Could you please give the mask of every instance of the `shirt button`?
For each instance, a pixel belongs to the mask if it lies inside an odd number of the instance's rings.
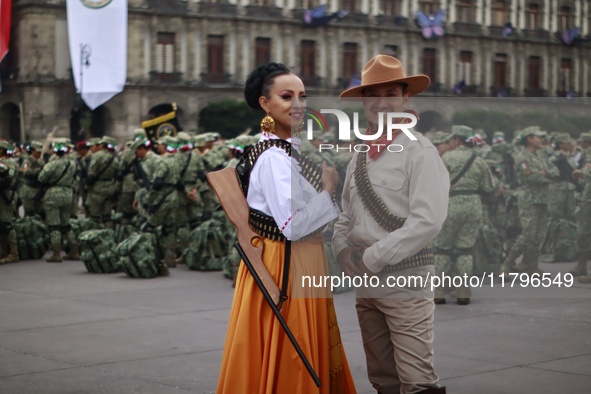
[[[387,184],[386,183],[386,181],[384,180],[380,183],[383,185]]]

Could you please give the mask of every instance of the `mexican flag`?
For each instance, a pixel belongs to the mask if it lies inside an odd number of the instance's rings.
[[[122,91],[125,87],[127,67],[127,0],[67,0],[67,15],[69,42],[72,68],[76,88],[88,107],[93,110]]]

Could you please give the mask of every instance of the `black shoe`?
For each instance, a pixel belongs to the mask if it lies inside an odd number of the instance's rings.
[[[457,304],[460,305],[466,305],[470,304],[470,298],[458,298],[457,300]]]
[[[434,303],[438,305],[445,304],[446,304],[446,299],[444,298],[434,298]]]

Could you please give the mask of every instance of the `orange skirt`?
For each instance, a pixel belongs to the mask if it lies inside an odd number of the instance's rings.
[[[237,276],[234,298],[232,306],[217,390],[217,394],[281,394],[286,393],[301,394],[348,394],[356,392],[341,340],[332,298],[303,298],[295,296],[294,287],[301,287],[298,277],[302,275],[328,275],[327,260],[321,236],[310,240],[291,243],[290,283],[288,287],[288,300],[283,304],[281,313],[297,341],[322,383],[322,388],[317,387],[244,264],[241,262]],[[264,239],[263,261],[275,281],[281,287],[285,243]]]

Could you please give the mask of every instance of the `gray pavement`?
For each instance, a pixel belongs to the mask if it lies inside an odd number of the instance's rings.
[[[216,386],[233,290],[230,282],[219,272],[194,272],[183,266],[173,269],[170,277],[147,280],[127,278],[124,274],[88,274],[80,261],[51,265],[38,260],[0,266],[0,393],[213,393]],[[575,283],[575,298],[526,299],[474,298],[470,306],[459,306],[449,299],[447,305],[437,306],[435,332],[436,370],[449,393],[580,393],[591,394],[591,286]],[[354,293],[336,294],[335,300],[343,341],[359,393],[374,393],[367,380],[364,357],[354,306]],[[565,272],[575,264],[541,264],[544,270]]]

